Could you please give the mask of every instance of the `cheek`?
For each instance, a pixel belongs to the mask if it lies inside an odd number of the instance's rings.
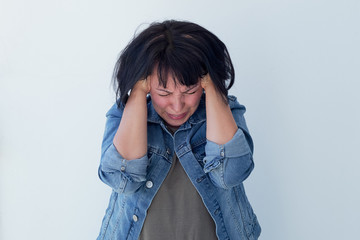
[[[198,105],[200,101],[202,94],[202,92],[198,92],[200,93],[196,93],[192,95],[189,95],[187,100],[187,104],[189,107],[196,108]]]
[[[161,109],[163,110],[168,104],[166,100],[162,97],[160,97],[155,94],[151,96],[154,107],[158,109],[155,110],[159,110]]]

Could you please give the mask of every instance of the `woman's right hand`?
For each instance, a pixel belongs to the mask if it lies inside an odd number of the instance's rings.
[[[130,96],[133,91],[137,92],[141,92],[145,94],[146,96],[150,91],[150,81],[149,77],[138,81],[136,82],[138,83],[136,83],[131,91]]]

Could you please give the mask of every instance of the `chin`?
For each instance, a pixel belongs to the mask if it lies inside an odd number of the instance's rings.
[[[169,125],[171,127],[179,127],[185,122],[178,123],[180,122],[166,121],[165,121],[167,125]]]
[[[174,120],[170,118],[166,117],[168,118],[163,118],[165,121],[167,125],[174,127],[179,127],[186,122],[189,118],[190,117],[186,117],[185,119],[178,120]]]

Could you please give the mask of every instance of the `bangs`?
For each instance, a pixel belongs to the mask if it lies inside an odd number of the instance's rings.
[[[156,61],[155,67],[157,66],[158,77],[160,85],[166,88],[167,82],[171,77],[175,84],[179,83],[188,87],[194,85],[198,83],[200,78],[206,75],[208,71],[207,70],[203,60],[199,53],[199,49],[195,49],[194,46],[189,45],[177,44],[174,40],[174,44],[161,53]]]

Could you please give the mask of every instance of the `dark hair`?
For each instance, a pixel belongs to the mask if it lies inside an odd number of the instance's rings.
[[[127,103],[128,93],[138,81],[144,79],[152,73],[154,67],[158,67],[159,84],[166,87],[167,78],[169,73],[182,85],[190,86],[198,83],[199,78],[209,74],[218,92],[227,100],[228,91],[234,83],[234,70],[230,56],[224,43],[212,33],[204,28],[194,23],[184,21],[168,20],[160,23],[158,22],[153,23],[147,28],[138,34],[125,48],[122,52],[115,66],[113,77],[114,88],[116,91],[116,97],[118,105]]]

